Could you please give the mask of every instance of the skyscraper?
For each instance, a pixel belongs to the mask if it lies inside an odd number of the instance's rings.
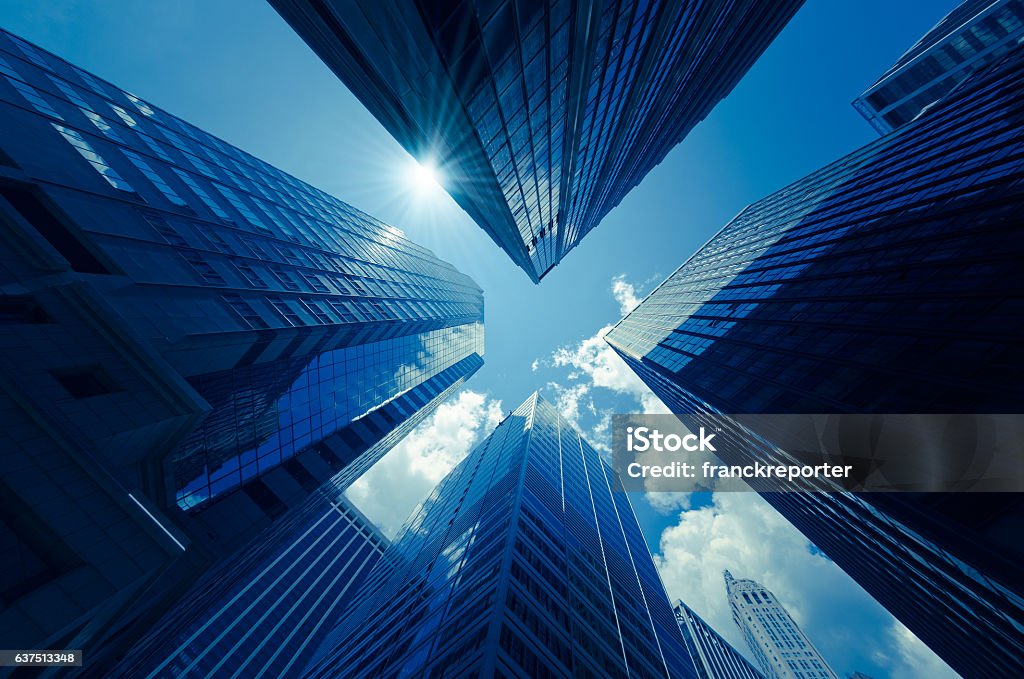
[[[205,574],[115,668],[113,675],[134,677],[289,676],[303,667],[335,622],[335,617],[358,589],[389,544],[376,528],[329,483],[329,492],[313,494],[300,509],[255,539],[252,545]]]
[[[474,282],[385,224],[11,34],[0,33],[0,338],[0,409],[6,440],[0,462],[0,536],[5,562],[0,583],[0,635],[15,648],[85,648],[91,663],[145,626],[142,621],[183,592],[207,565],[246,544],[329,479],[339,489],[365,470],[482,364],[482,294]]]
[[[735,580],[727,569],[724,574],[728,599],[734,620],[765,673],[769,679],[838,679],[838,677],[779,601],[769,590],[753,580]]]
[[[714,2],[706,0],[631,2],[625,0],[443,3],[415,0],[384,4],[367,0],[270,0],[273,6],[414,158],[438,167],[449,193],[534,282],[538,282],[727,95],[801,5],[801,0]]]
[[[406,525],[384,557],[393,556],[394,568],[376,568],[357,596],[359,603],[344,615],[306,675],[314,677],[441,676],[599,676],[696,677],[694,666],[684,647],[667,598],[626,494],[614,491],[618,480],[596,451],[545,401],[535,393],[513,412],[444,479]]]
[[[975,71],[1010,51],[1024,38],[1024,0],[966,0],[947,15],[853,102],[857,111],[868,120],[877,131],[884,134],[912,120],[926,108],[946,95]]]
[[[689,654],[694,660],[700,679],[764,679],[764,675],[746,660],[741,653],[730,644],[712,627],[682,601],[677,601],[674,612]]]
[[[1018,49],[980,71],[917,120],[746,208],[607,334],[606,340],[675,413],[1020,413],[1024,407],[1020,290],[1024,188],[1024,49]],[[1018,537],[1024,522],[1024,501],[1019,494],[807,493],[766,493],[767,500],[950,665],[964,676],[1024,676],[1022,545]],[[756,462],[770,453],[751,446],[728,464]]]

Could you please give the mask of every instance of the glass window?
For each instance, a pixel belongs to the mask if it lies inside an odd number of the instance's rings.
[[[89,163],[110,185],[119,190],[134,193],[133,188],[87,143],[78,131],[53,123],[53,127],[58,130],[61,134]]]
[[[7,79],[11,84],[36,110],[45,115],[60,120],[64,120],[62,116],[58,114],[51,104],[44,99],[42,94],[26,83],[23,82],[15,77],[7,76]]]
[[[145,176],[151,181],[170,202],[178,206],[186,206],[187,204],[143,158],[132,151],[127,149],[122,149],[123,153],[136,167]]]
[[[15,35],[7,34],[10,38],[29,59],[38,66],[48,71],[52,71],[52,68],[40,50]]]
[[[179,177],[207,206],[216,216],[226,221],[231,221],[228,215],[209,195],[201,186],[186,173],[176,168],[171,168]]]
[[[75,67],[72,67],[75,72],[86,85],[97,94],[106,98],[109,98],[110,96],[105,87],[95,77],[88,73]]]

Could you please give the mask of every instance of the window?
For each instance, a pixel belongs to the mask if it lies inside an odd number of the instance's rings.
[[[342,318],[343,322],[349,323],[356,322],[359,320],[355,313],[351,310],[353,306],[351,302],[347,302],[335,299],[329,299],[328,302],[337,315]]]
[[[147,103],[130,93],[124,92],[124,94],[129,101],[144,115],[158,120],[159,118],[156,113]]]
[[[142,157],[127,149],[121,149],[124,154],[136,167],[172,204],[185,208],[187,204],[173,189]]]
[[[181,251],[181,256],[191,267],[195,272],[203,281],[212,285],[222,286],[227,284],[220,274],[206,260],[202,255],[194,251]]]
[[[132,187],[87,143],[78,131],[57,124],[51,123],[61,134],[98,173],[114,188],[125,192],[134,193]]]
[[[124,140],[108,122],[101,116],[90,109],[81,108],[81,111],[105,136],[112,140],[121,144],[125,144]]]
[[[259,288],[266,288],[267,284],[250,264],[244,260],[238,259],[232,259],[230,261],[241,277],[250,287]]]
[[[111,108],[126,125],[133,128],[137,126],[137,122],[122,108],[114,104],[110,104]]]
[[[36,110],[45,115],[60,120],[64,120],[49,103],[43,97],[39,92],[29,85],[23,82],[15,77],[7,76],[7,79],[10,83]]]
[[[196,228],[201,234],[210,244],[214,249],[224,253],[230,253],[234,251],[231,246],[210,224],[195,224]]]
[[[145,133],[137,129],[136,130],[138,135],[150,150],[158,157],[162,160],[168,163],[172,163],[175,161],[172,158],[157,140]]]
[[[121,387],[117,385],[105,370],[99,365],[86,366],[51,370],[50,373],[73,398],[81,399],[123,391]]]
[[[269,327],[265,320],[239,295],[235,294],[221,296],[234,312],[238,315],[245,325],[254,329],[264,329]]]
[[[213,184],[242,215],[247,221],[264,231],[270,232],[270,230],[242,200],[230,189],[220,184]]]
[[[334,319],[329,315],[321,301],[306,298],[299,301],[303,305],[319,323],[327,325],[334,323]]]
[[[75,67],[72,67],[75,72],[86,85],[95,93],[106,98],[109,98],[109,94],[107,91],[95,77],[90,74]]]
[[[57,87],[72,104],[86,110],[92,110],[91,106],[85,101],[74,87],[60,79],[52,76],[48,76],[50,81]]]
[[[276,265],[270,265],[269,268],[272,274],[275,276],[285,289],[293,291],[299,291],[300,287],[298,284],[288,271],[283,267]]]
[[[268,297],[268,300],[277,312],[292,326],[302,326],[307,324],[298,313],[285,301],[278,297]]]
[[[8,36],[31,61],[42,68],[48,71],[52,71],[51,67],[43,55],[41,51],[29,43],[14,35],[8,34]]]
[[[229,222],[231,221],[228,215],[209,195],[204,189],[200,186],[186,173],[176,168],[171,168],[179,177],[207,206],[217,217]]]
[[[315,291],[320,292],[329,292],[329,290],[325,284],[321,280],[318,275],[312,273],[300,272],[298,273],[304,281]]]
[[[176,230],[160,215],[153,212],[145,211],[141,213],[146,220],[158,233],[165,240],[172,245],[180,247],[189,247],[186,239]]]

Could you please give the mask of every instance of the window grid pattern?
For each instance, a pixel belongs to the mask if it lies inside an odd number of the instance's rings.
[[[178,505],[189,510],[262,474],[355,421],[391,399],[410,390],[474,355],[483,356],[483,324],[470,324],[441,329],[326,351],[311,360],[306,357],[191,378],[192,385],[214,406],[214,410],[172,456]],[[279,298],[274,300],[281,322],[299,326],[316,314],[300,300],[291,303]],[[238,313],[252,314],[243,308]]]
[[[674,413],[764,413],[780,412],[944,413],[1018,412],[1024,401],[1019,384],[1021,309],[1019,294],[1009,281],[1019,280],[1022,251],[1020,205],[1024,197],[1024,49],[1020,48],[981,70],[926,114],[862,149],[746,208],[605,336],[612,346]],[[1020,675],[1024,650],[1017,620],[1024,616],[1024,597],[1015,578],[1017,544],[982,530],[952,496],[886,498],[883,494],[769,493],[764,498],[963,676]],[[1023,511],[1018,500],[995,498],[992,514],[1014,521]],[[774,458],[775,451],[755,444],[733,465]],[[973,495],[969,507],[989,507],[991,495]],[[961,539],[985,548],[963,550]],[[922,517],[939,517],[941,531]]]
[[[774,679],[838,679],[838,675],[830,667],[806,635],[771,592],[755,581],[742,579],[737,580],[726,570],[727,595],[734,620],[765,673]]]
[[[702,679],[765,679],[765,675],[748,662],[744,656],[730,644],[712,627],[683,602],[679,600],[673,610],[683,636],[684,641],[691,656],[694,660]]]
[[[171,343],[222,337],[233,346],[208,352],[172,346],[183,374],[214,407],[201,428],[172,455],[179,506],[194,510],[316,443],[398,396],[431,385],[456,366],[462,378],[479,368],[483,351],[483,297],[474,282],[396,230],[154,106],[39,49],[31,50],[45,66],[30,58],[11,34],[0,31],[0,103],[43,135],[40,125],[75,148],[53,165],[69,169],[55,180],[60,190],[87,193],[90,200],[105,198],[120,217],[77,224],[135,285],[127,287],[122,313],[148,335]],[[80,162],[77,153],[118,192],[69,182]]]
[[[235,673],[241,676],[287,676],[300,670],[389,544],[373,525],[343,498],[330,499],[317,493],[239,554],[204,575],[134,648],[122,668],[127,676],[185,676],[191,674],[206,676]]]
[[[450,178],[453,196],[532,279],[538,281],[571,249],[726,95],[800,5],[801,1],[697,3],[611,1],[582,5],[566,0],[543,3],[463,3],[443,8],[421,0],[407,11],[389,11],[372,2],[358,2],[360,12],[333,11],[333,24],[314,24],[301,2],[275,0],[279,8],[339,74],[357,74],[346,82],[414,156],[430,151]],[[415,43],[407,50],[390,48],[398,40]],[[452,113],[453,96],[463,107]],[[404,59],[413,57],[415,70]]]
[[[614,491],[616,480],[597,452],[546,402],[534,395],[511,414],[451,472],[410,519],[381,561],[398,565],[394,568],[377,566],[365,582],[353,607],[339,620],[309,676],[371,677],[398,674],[437,676],[497,667],[498,676],[617,676],[697,678],[626,494]]]
[[[1024,36],[1024,0],[966,0],[944,18],[873,85],[854,101],[854,107],[881,133],[886,133],[912,120],[926,108],[952,91],[975,71],[1008,53]]]
[[[144,161],[187,206],[182,206],[161,191],[172,210],[178,206],[213,223],[201,227],[218,231],[230,243],[240,231],[266,236],[270,253],[277,247],[289,253],[287,262],[322,271],[331,282],[328,293],[404,301],[396,305],[398,318],[433,316],[435,304],[450,306],[453,295],[459,299],[458,308],[481,310],[479,289],[468,279],[396,230],[165,112],[40,50],[34,50],[49,61],[46,75],[38,73],[21,52],[0,43],[0,71],[40,113],[60,121],[79,151],[92,154],[86,158],[116,188],[131,192],[131,186],[105,157],[117,159],[125,148]],[[74,108],[62,115],[47,101],[47,95]],[[197,172],[194,160],[201,154],[212,162],[199,161],[209,170]],[[104,109],[114,111],[116,119],[107,120],[95,112]],[[79,122],[88,110],[88,126]],[[75,81],[86,84],[87,91],[79,90]],[[228,204],[222,205],[213,196],[221,195]],[[324,292],[313,282],[309,291]],[[377,315],[367,306],[366,317]],[[158,197],[149,202],[160,208]],[[159,139],[174,140],[168,145]]]

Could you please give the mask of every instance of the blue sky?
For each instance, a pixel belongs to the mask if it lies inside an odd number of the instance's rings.
[[[415,191],[408,179],[411,160],[266,3],[238,0],[95,0],[7,0],[0,5],[0,25],[121,86],[397,227],[474,278],[486,292],[486,365],[459,394],[352,489],[351,497],[387,529],[392,529],[444,473],[507,411],[539,387],[600,447],[604,415],[659,406],[641,384],[607,350],[598,335],[746,205],[873,139],[876,135],[849,103],[954,4],[954,0],[809,1],[733,92],[538,286],[534,285],[446,195],[439,191]],[[721,497],[636,499],[636,509],[671,596],[683,598],[740,648],[745,649],[725,609],[721,569],[729,566],[737,577],[756,578],[775,591],[841,675],[857,669],[873,676],[954,676],[849,579],[754,495],[733,494]],[[382,498],[407,497],[403,505]]]

